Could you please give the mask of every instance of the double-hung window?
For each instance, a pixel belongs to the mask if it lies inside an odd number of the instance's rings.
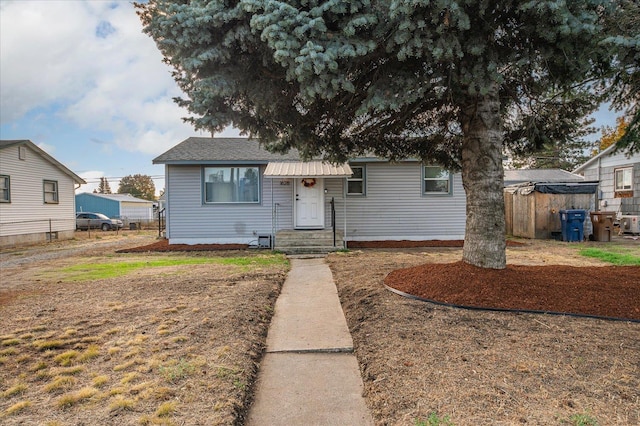
[[[441,194],[451,194],[452,182],[451,183],[452,176],[448,171],[438,166],[427,165],[423,167],[423,186],[422,191],[424,195]]]
[[[7,175],[0,175],[0,203],[5,202],[3,203],[8,203],[11,201],[10,192],[10,177]]]
[[[208,204],[211,203],[259,203],[260,199],[260,188],[259,167],[206,167],[203,169],[204,191],[204,202]]]
[[[633,168],[631,167],[616,169],[614,173],[614,187],[616,192],[621,191],[628,191],[632,190],[632,186],[633,176],[632,177]]]
[[[58,191],[58,182],[50,180],[43,180],[43,198],[45,204],[56,204],[59,202]]]
[[[347,178],[347,195],[357,195],[361,196],[365,195],[366,191],[365,176],[365,166],[356,166],[350,165],[353,173],[351,177]]]

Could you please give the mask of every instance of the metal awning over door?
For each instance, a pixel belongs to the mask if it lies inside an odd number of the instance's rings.
[[[307,162],[269,162],[263,176],[273,178],[277,177],[284,178],[344,178],[352,176],[352,170],[348,164],[335,165],[319,161],[311,161]]]

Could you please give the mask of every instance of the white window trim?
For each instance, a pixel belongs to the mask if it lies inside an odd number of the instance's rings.
[[[625,167],[622,167],[614,169],[614,191],[617,192],[624,192],[633,190],[633,166],[629,166]],[[630,184],[628,188],[618,188],[618,180],[617,178],[618,172],[622,172],[624,178],[624,173],[628,171],[629,172],[630,178]]]
[[[204,205],[252,205],[261,204],[262,192],[262,185],[261,168],[257,165],[209,165],[202,167],[201,175],[202,195],[202,201]],[[242,168],[255,168],[257,171],[258,183],[257,185],[258,197],[257,201],[207,201],[206,185],[207,183],[205,179],[205,170],[209,168],[219,168],[223,169]]]
[[[54,180],[43,180],[43,200],[44,204],[59,204],[59,189],[58,182]],[[53,190],[51,191],[47,191],[47,187],[46,189],[47,184],[53,184]],[[53,194],[53,200],[48,202],[47,198],[47,194]]]
[[[362,168],[362,178],[347,177],[347,186],[346,190],[347,192],[347,196],[357,197],[361,197],[366,196],[366,165],[350,165],[351,169],[358,168]],[[362,192],[358,193],[349,193],[349,182],[362,182]]]
[[[423,196],[449,196],[453,195],[453,175],[451,172],[440,166],[427,164],[423,164],[421,172],[422,177],[421,184],[421,192]],[[425,180],[436,181],[442,181],[447,180],[448,191],[444,192],[425,191]],[[439,178],[440,179],[432,178],[427,178],[425,175],[425,167],[436,167],[446,171],[448,175],[447,179]]]

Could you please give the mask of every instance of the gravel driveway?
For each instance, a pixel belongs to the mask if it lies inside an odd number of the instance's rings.
[[[57,259],[80,254],[98,253],[103,254],[108,251],[113,251],[125,248],[149,244],[155,241],[157,237],[157,232],[151,231],[141,231],[129,233],[122,231],[117,233],[111,232],[92,231],[90,239],[87,232],[78,231],[74,240],[56,241],[32,246],[4,249],[0,250],[0,270],[33,263]]]

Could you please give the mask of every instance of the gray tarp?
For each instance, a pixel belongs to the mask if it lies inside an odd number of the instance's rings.
[[[512,193],[517,193],[521,195],[528,195],[535,191],[536,192],[551,194],[595,194],[598,187],[598,182],[570,183],[536,183],[531,182],[510,186],[504,189]]]

